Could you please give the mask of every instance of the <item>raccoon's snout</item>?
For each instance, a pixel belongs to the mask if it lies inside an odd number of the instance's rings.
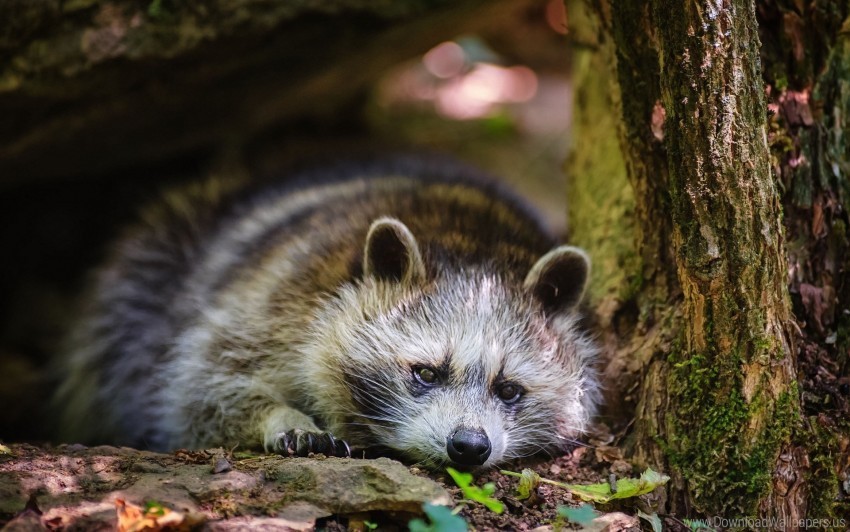
[[[460,427],[452,434],[447,439],[447,452],[450,459],[458,464],[468,466],[478,466],[484,464],[491,453],[492,447],[489,439],[486,433],[481,429],[472,429],[465,427]]]

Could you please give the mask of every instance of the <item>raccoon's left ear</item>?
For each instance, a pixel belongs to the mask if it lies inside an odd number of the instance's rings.
[[[409,283],[422,281],[425,277],[425,269],[417,241],[408,228],[400,221],[394,218],[385,217],[377,219],[373,222],[368,232],[364,251],[363,270],[365,275],[387,280]]]
[[[559,246],[546,254],[536,262],[529,272],[524,282],[525,289],[530,291],[542,304],[546,312],[553,313],[565,312],[573,309],[581,300],[584,294],[588,279],[590,267],[590,259],[584,251],[578,248],[570,246]]]

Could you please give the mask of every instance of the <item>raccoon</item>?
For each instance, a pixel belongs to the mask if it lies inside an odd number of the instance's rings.
[[[142,221],[118,239],[106,263],[96,274],[92,289],[60,360],[64,374],[56,395],[62,441],[117,444],[157,450],[241,445],[289,455],[349,455],[352,449],[379,449],[427,467],[451,466],[474,469],[565,446],[584,430],[597,404],[599,386],[593,366],[595,347],[578,326],[576,308],[584,293],[591,264],[579,248],[558,245],[533,209],[501,185],[462,165],[424,158],[401,158],[363,164],[350,163],[303,173],[294,181],[235,186],[219,179],[171,192],[143,211]]]

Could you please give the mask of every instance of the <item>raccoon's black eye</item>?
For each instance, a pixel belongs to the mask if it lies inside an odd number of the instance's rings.
[[[507,404],[514,404],[520,399],[523,394],[524,390],[522,387],[516,384],[507,382],[509,383],[503,383],[498,386],[496,392],[500,399]]]
[[[436,371],[432,368],[424,366],[418,366],[413,368],[414,378],[421,384],[428,386],[433,386],[439,384],[439,377]]]

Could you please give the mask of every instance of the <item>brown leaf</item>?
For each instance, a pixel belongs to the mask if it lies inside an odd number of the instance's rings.
[[[805,25],[801,17],[796,13],[792,11],[786,11],[783,17],[783,29],[786,35],[792,43],[792,47],[794,59],[799,62],[805,58]]]
[[[620,448],[611,446],[598,446],[595,450],[596,459],[600,462],[606,462],[611,463],[623,459],[623,455]]]
[[[820,239],[826,236],[827,232],[826,224],[823,207],[823,203],[819,200],[813,203],[812,229],[812,234],[816,239]]]
[[[810,104],[810,88],[802,91],[794,91],[790,90],[785,92],[780,96],[779,101],[782,107],[783,113],[789,124],[797,126],[802,125],[809,127],[814,124],[814,120]]]
[[[148,531],[153,532],[167,530],[188,530],[193,523],[187,523],[183,513],[174,511],[157,504],[145,509],[121,499],[116,499],[115,502],[117,511],[119,532],[139,532]]]
[[[824,316],[827,309],[827,305],[824,299],[824,290],[807,283],[800,283],[799,290],[803,304],[808,314],[813,320],[818,332],[822,334],[825,330],[824,323]]]

